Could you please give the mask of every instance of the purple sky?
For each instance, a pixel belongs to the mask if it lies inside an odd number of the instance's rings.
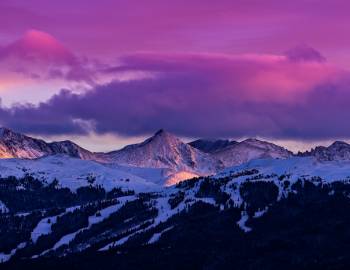
[[[28,133],[50,139],[70,137],[94,150],[114,149],[137,138],[147,136],[162,127],[183,137],[217,137],[240,138],[250,136],[271,139],[296,148],[308,147],[313,142],[350,138],[350,128],[346,122],[350,115],[350,73],[350,35],[346,34],[350,28],[350,1],[332,0],[262,1],[258,0],[214,1],[169,1],[165,0],[145,1],[121,1],[109,0],[91,1],[1,0],[0,5],[0,124]]]

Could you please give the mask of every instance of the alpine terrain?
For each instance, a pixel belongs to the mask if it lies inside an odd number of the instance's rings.
[[[317,147],[308,152],[294,154],[286,149],[271,143],[255,139],[248,139],[240,142],[201,139],[188,144],[166,131],[160,130],[143,142],[106,153],[92,153],[69,141],[49,143],[1,128],[0,187],[0,269],[60,269],[67,268],[102,269],[231,269],[306,269],[316,268],[323,269],[339,265],[350,265],[347,244],[350,240],[350,146],[344,142],[336,142],[328,147]]]

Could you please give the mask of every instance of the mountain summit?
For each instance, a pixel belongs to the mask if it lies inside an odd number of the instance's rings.
[[[172,134],[161,129],[152,136],[141,143],[127,146],[120,150],[108,153],[106,155],[109,159],[115,163],[140,167],[161,168],[170,168],[177,171],[184,171],[204,173],[213,173],[222,167],[221,163],[209,155],[183,142],[178,138]]]

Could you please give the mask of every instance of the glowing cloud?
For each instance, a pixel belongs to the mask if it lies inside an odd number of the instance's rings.
[[[338,69],[325,62],[304,59],[300,62],[283,55],[244,55],[238,56],[210,54],[181,54],[175,55],[153,54],[138,54],[121,58],[122,64],[105,72],[114,73],[140,71],[153,73],[155,77],[125,81],[117,81],[96,87],[82,94],[77,94],[65,90],[37,106],[27,105],[18,105],[8,110],[3,108],[0,112],[0,119],[2,124],[24,131],[41,134],[87,134],[91,131],[101,134],[110,133],[132,136],[148,134],[161,127],[168,129],[180,135],[192,137],[235,136],[260,136],[277,138],[322,139],[346,136],[350,131],[340,120],[350,116],[350,110],[347,102],[350,98],[349,84],[350,76],[347,72]]]

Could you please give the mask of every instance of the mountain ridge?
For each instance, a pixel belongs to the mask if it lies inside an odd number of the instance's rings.
[[[149,177],[148,167],[159,170],[156,183],[174,184],[189,177],[212,175],[225,168],[245,163],[251,160],[268,158],[279,159],[287,159],[294,156],[314,156],[318,161],[350,160],[350,145],[341,141],[336,141],[327,147],[320,146],[302,153],[294,154],[285,148],[269,142],[251,138],[239,142],[227,140],[201,139],[188,143],[183,142],[180,138],[162,129],[158,130],[154,135],[139,143],[128,145],[118,150],[107,152],[92,152],[69,140],[54,142],[48,142],[15,132],[3,126],[0,130],[0,158],[36,159],[47,156],[62,154],[75,158],[93,161],[104,164],[112,164],[145,169],[138,172],[141,177]]]
[[[41,157],[48,155],[63,154],[73,157],[84,159],[92,159],[95,154],[81,147],[73,142],[68,140],[48,143],[43,140],[34,138],[20,133],[15,132],[10,129],[2,127],[0,130],[0,158],[20,158],[33,159]]]

